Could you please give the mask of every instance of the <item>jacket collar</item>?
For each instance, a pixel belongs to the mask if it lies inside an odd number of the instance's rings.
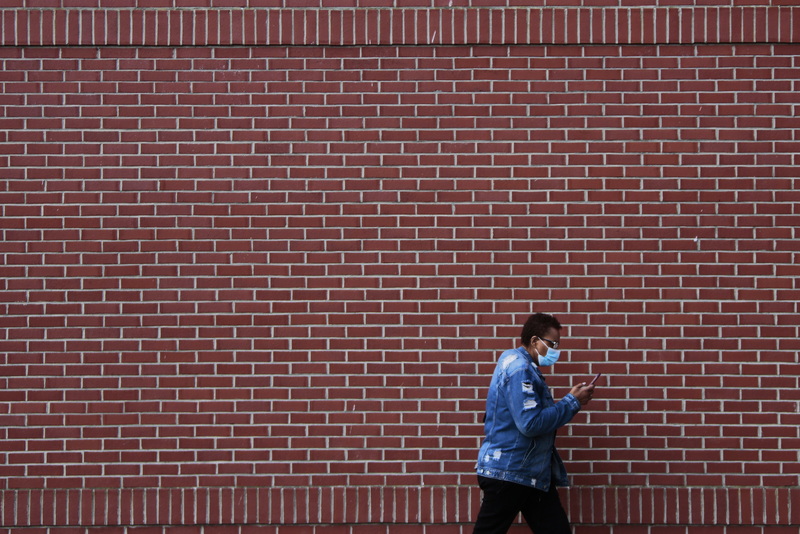
[[[521,346],[516,349],[518,353],[527,359],[531,365],[531,366],[544,381],[544,377],[540,370],[539,366],[536,362],[532,355],[523,347],[525,346]]]

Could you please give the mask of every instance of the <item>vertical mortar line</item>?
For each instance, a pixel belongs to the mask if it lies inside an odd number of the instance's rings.
[[[725,524],[730,525],[731,517],[735,514],[731,512],[731,507],[727,504],[730,502],[729,497],[731,491],[739,494],[739,498],[741,499],[741,494],[738,488],[723,488],[719,490],[722,492],[725,505]],[[739,514],[737,515],[741,516],[741,505],[740,507]],[[720,454],[720,459],[722,458],[722,454]],[[738,500],[736,501],[740,503],[742,501]],[[744,439],[741,440],[744,441]]]
[[[450,500],[455,500],[455,497],[447,490],[447,486],[441,486],[442,498],[442,515],[441,519],[444,523],[448,523],[454,520],[455,518],[450,517],[450,513],[447,511],[450,509],[447,505]],[[448,499],[448,495],[451,497]],[[456,510],[456,514],[458,513]],[[444,462],[441,463],[444,464]]]
[[[285,45],[283,38],[283,10],[282,8],[272,12],[276,13],[277,23],[277,34],[278,43],[281,47]],[[329,34],[330,32],[330,26],[329,28]]]
[[[601,22],[600,35],[596,36],[600,39],[600,45],[606,42],[606,8],[600,8],[600,16]]]
[[[332,10],[328,9],[326,12],[327,21],[326,25],[327,29],[327,43],[324,43],[328,45],[332,44]],[[286,57],[289,58],[288,47],[286,50]]]
[[[513,11],[513,15],[512,22],[513,22],[512,35],[513,42],[509,44],[512,44],[516,45],[520,44],[519,35],[519,18],[520,12],[517,8]]]
[[[0,10],[0,22],[3,26],[1,27],[5,28],[7,21],[13,21],[13,26],[14,30],[12,31],[11,35],[4,35],[5,38],[11,40],[11,46],[19,46],[20,44],[16,37],[16,10],[14,11]]]
[[[433,34],[431,32],[431,9],[426,9],[425,12],[425,29],[424,27],[426,37],[427,45],[433,46],[433,40],[437,33],[435,30]]]
[[[610,14],[612,15],[613,21],[611,28],[612,33],[611,37],[618,46],[622,44],[620,42],[622,37],[619,30],[620,16],[620,12],[618,8],[614,8],[609,10]]]
[[[708,43],[709,35],[708,26],[708,22],[710,14],[710,8],[707,6],[702,8],[703,14],[702,37],[702,43]]]
[[[564,23],[564,44],[570,44],[569,22],[570,18],[570,13],[572,10],[569,9],[565,10]],[[580,13],[579,9],[575,9],[576,17],[576,28],[575,39],[580,45],[580,41],[578,37],[580,24]]]
[[[475,34],[472,40],[473,45],[480,44],[481,26],[482,17],[481,16],[482,11],[476,11],[476,23]],[[468,22],[465,17],[465,22],[468,27]],[[491,36],[491,26],[489,29],[489,33]],[[466,32],[466,27],[465,30]]]
[[[613,498],[613,501],[616,505],[613,511],[613,516],[615,524],[620,522],[619,514],[620,510],[618,505],[620,501],[619,500],[619,487],[613,487],[613,486],[609,488]]]
[[[352,16],[352,46],[363,46],[363,43],[358,41],[357,34],[358,19],[357,16],[357,9],[353,7]],[[305,45],[305,40],[301,43]],[[365,21],[367,17],[365,12]]]
[[[29,15],[26,19],[26,40],[28,46],[32,45],[31,26],[31,18]],[[41,21],[43,12],[38,10],[39,16],[39,25],[41,29]],[[42,44],[42,39],[43,41],[41,30],[39,33],[39,43],[37,44]]]
[[[404,45],[409,44],[415,44],[413,43],[407,43],[406,33],[407,29],[406,26],[408,10],[403,10],[400,16],[400,44]]]
[[[97,502],[98,495],[100,495],[103,490],[95,489],[91,489],[91,509],[90,516],[87,521],[83,521],[82,524],[94,524],[97,512],[98,507]]]
[[[741,43],[734,43],[734,37],[733,33],[734,27],[733,18],[733,12],[736,7],[732,5],[729,7],[727,7],[729,16],[727,20],[727,28],[728,42],[731,43],[734,50],[735,55],[735,51],[736,45]],[[741,28],[741,21],[740,23],[740,30]]]
[[[691,28],[693,39],[691,44],[697,46],[698,44],[706,42],[705,35],[706,34],[705,27],[705,7],[693,6],[691,13]],[[700,14],[702,14],[703,25],[698,31],[697,22],[701,18]]]
[[[364,14],[364,20],[363,39],[362,46],[368,46],[372,44],[369,38],[370,20],[370,10],[366,10]],[[380,10],[376,10],[376,18],[379,22],[379,18]],[[363,54],[363,48],[359,53]]]
[[[394,10],[390,8],[387,12],[388,16],[388,42],[394,45]],[[379,43],[381,40],[379,34]]]
[[[644,44],[645,34],[645,7],[639,7],[639,13],[640,17],[639,24],[639,38],[636,44]]]
[[[500,35],[501,43],[506,44],[506,37],[505,24],[507,9],[502,9],[499,11],[500,15]],[[494,45],[494,41],[490,40],[491,41]]]
[[[656,26],[656,22],[658,18],[658,11],[656,8],[651,9],[651,16],[652,14],[651,21],[650,33],[652,40],[652,44],[656,44],[657,42]]]
[[[44,32],[44,11],[39,11],[39,44],[45,39]],[[30,27],[30,21],[28,21],[28,44],[30,44],[30,36],[31,32]]]
[[[287,41],[285,44],[288,46],[294,46],[298,44],[295,36],[300,30],[296,28],[295,22],[295,14],[298,12],[294,9],[286,9],[287,15],[286,17],[282,16],[280,21],[280,25],[282,32],[285,25],[283,21],[288,20],[289,21],[285,37]]]
[[[23,522],[19,516],[20,512],[20,506],[19,502],[20,498],[20,492],[23,490],[10,490],[13,496],[12,503],[12,513],[13,521],[15,525],[19,525]],[[5,515],[5,510],[0,506],[1,517]]]
[[[369,523],[375,521],[375,519],[373,516],[373,487],[366,487],[367,510],[366,517],[363,521]]]
[[[525,33],[522,44],[532,44],[531,33],[531,9],[529,8],[525,10],[524,20],[525,18]]]
[[[346,46],[347,44],[344,37],[344,9],[339,12],[339,41],[336,43],[341,46]],[[308,156],[304,159],[308,162]],[[293,40],[291,44],[296,44]]]
[[[440,10],[440,32],[442,32],[445,27],[449,27],[449,41],[446,43],[442,35],[439,42],[443,45],[455,45],[458,43],[458,39],[456,25],[456,15],[455,17],[456,10],[452,6],[452,0],[449,6]],[[444,20],[445,15],[448,19],[447,24]]]
[[[443,20],[445,12],[442,8],[438,12],[438,27],[437,29],[439,42],[438,43],[440,46],[446,44],[444,43],[443,34],[444,22]]]
[[[40,497],[37,499],[39,506],[39,512],[36,516],[36,521],[40,522],[40,523],[44,521],[44,490],[42,490],[38,492]],[[30,517],[30,513],[29,516]]]
[[[719,512],[717,500],[716,490],[713,488],[708,488],[708,492],[703,492],[710,494],[711,502],[710,509],[708,512],[711,518],[712,524],[718,524],[719,520]],[[705,521],[705,513],[701,519]],[[704,441],[708,440],[704,437]],[[705,394],[704,399],[705,401]]]
[[[719,20],[719,16],[720,10],[719,6],[715,6],[717,7],[709,8],[710,10],[715,11],[713,19],[714,19],[714,27],[716,36],[714,38],[714,44],[719,44],[721,41],[719,34],[720,25]],[[708,36],[708,13],[706,13],[706,36]],[[705,40],[708,41],[708,39]]]
[[[645,496],[644,495],[644,491],[641,491],[641,489],[647,489],[642,487],[639,491],[636,492],[636,499],[639,511],[639,521],[642,521],[644,518],[644,513],[642,510],[642,506],[644,503]],[[652,519],[653,515],[652,512],[652,508],[650,508],[650,516]],[[652,491],[651,493],[650,506],[652,507],[652,495]]]
[[[631,45],[632,29],[632,8],[628,8],[625,10],[626,24],[626,28],[627,38],[626,43]]]

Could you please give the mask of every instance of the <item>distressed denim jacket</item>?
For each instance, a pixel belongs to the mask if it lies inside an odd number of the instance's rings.
[[[485,437],[480,450],[476,471],[479,476],[508,481],[548,491],[552,483],[558,486],[565,486],[569,484],[565,467],[554,446],[557,429],[567,424],[581,408],[579,401],[570,393],[556,404],[543,376],[527,351],[521,347],[506,351],[501,355],[493,375],[487,399],[486,416],[484,427]]]

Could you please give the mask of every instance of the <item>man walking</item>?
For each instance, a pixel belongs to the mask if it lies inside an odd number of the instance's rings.
[[[592,398],[595,385],[582,383],[574,386],[564,398],[555,403],[540,369],[554,364],[560,356],[559,346],[561,325],[555,317],[540,312],[528,317],[521,334],[521,347],[503,352],[494,371],[487,399],[484,429],[485,435],[476,468],[483,498],[473,534],[505,534],[520,511],[534,534],[571,534],[571,528],[568,519],[555,487],[568,485],[566,470],[554,444],[557,429],[567,424]]]

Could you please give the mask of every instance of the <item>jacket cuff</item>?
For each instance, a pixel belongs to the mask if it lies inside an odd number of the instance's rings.
[[[580,403],[575,396],[570,393],[570,394],[565,395],[564,400],[568,402],[571,407],[573,408],[574,413],[578,413],[581,409],[581,405]]]

